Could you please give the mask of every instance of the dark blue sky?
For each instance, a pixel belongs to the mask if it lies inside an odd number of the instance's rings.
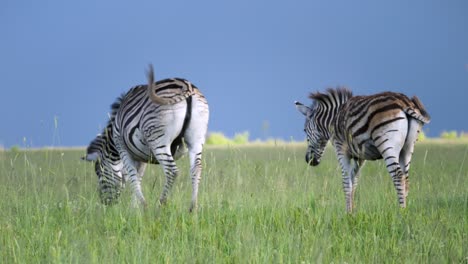
[[[110,104],[123,92],[137,84],[146,83],[145,68],[153,62],[157,79],[177,76],[189,79],[203,91],[209,101],[211,113],[209,130],[222,132],[231,137],[237,132],[249,131],[252,138],[271,137],[303,140],[303,117],[294,109],[294,99],[307,103],[307,93],[338,85],[346,85],[357,94],[368,94],[388,90],[419,96],[432,116],[432,123],[424,127],[427,134],[437,137],[442,130],[468,131],[466,104],[468,96],[468,1],[409,1],[405,0],[389,1],[259,1],[247,0],[225,1],[112,1],[108,0],[60,1],[5,0],[0,3],[0,68],[1,104],[0,145],[7,147],[14,145],[31,147],[50,146],[83,146],[88,144],[106,123]]]

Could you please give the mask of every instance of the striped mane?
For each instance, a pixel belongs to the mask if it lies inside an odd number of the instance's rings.
[[[123,100],[127,94],[126,92],[116,99],[116,100],[111,106],[111,111],[109,120],[107,125],[109,125],[113,123],[115,119],[116,114],[119,109],[121,105]]]
[[[108,142],[109,139],[112,140],[112,126],[115,121],[115,117],[121,105],[123,100],[127,94],[126,92],[116,99],[116,100],[111,106],[111,111],[109,117],[109,119],[106,126],[103,130],[102,135],[106,140]]]
[[[106,125],[101,134],[98,134],[96,138],[91,142],[87,148],[86,154],[99,153],[103,154],[106,149],[103,148],[108,148],[114,144],[109,144],[113,141],[112,136],[112,128],[115,118],[117,112],[121,105],[122,101],[126,94],[122,94],[111,106],[111,112],[109,116],[109,119]]]
[[[326,103],[333,98],[337,99],[341,102],[345,102],[346,101],[353,96],[352,91],[345,87],[339,87],[335,88],[328,88],[325,93],[318,92],[312,93],[310,93],[309,98],[317,102],[322,103]]]

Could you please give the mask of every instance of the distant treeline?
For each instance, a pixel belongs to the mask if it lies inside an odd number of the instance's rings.
[[[206,142],[207,145],[238,145],[255,143],[268,144],[278,144],[294,142],[293,140],[287,141],[282,139],[268,138],[265,140],[258,139],[252,140],[249,139],[249,131],[245,131],[240,133],[236,133],[232,139],[226,136],[221,132],[209,132]]]
[[[440,136],[440,138],[445,139],[461,139],[468,140],[468,132],[458,132],[454,130],[450,131],[443,131]]]
[[[282,139],[269,138],[265,140],[258,139],[252,140],[249,139],[249,131],[245,131],[240,133],[235,133],[234,137],[230,138],[221,132],[209,132],[206,142],[207,145],[239,145],[253,143],[261,143],[272,144],[283,143],[294,142],[294,140],[287,141]],[[459,132],[452,130],[454,131],[443,131],[437,139],[456,140],[464,140],[468,141],[468,132]],[[419,141],[429,140],[434,138],[428,138],[423,130],[419,135]]]
[[[226,136],[221,132],[210,132],[206,140],[206,145],[232,145],[257,144],[268,144],[272,145],[299,142],[306,142],[305,137],[303,141],[292,140],[294,139],[287,140],[275,138],[268,138],[264,140],[260,139],[251,140],[249,137],[249,131],[245,131],[240,133],[236,133],[234,137],[230,138]],[[443,131],[440,136],[435,138],[431,137],[427,137],[423,130],[420,132],[418,140],[422,141],[434,139],[439,139],[455,141],[461,141],[468,142],[468,132],[460,132],[453,130],[449,131]],[[8,149],[14,151],[18,151],[22,149],[31,149],[28,147],[20,147],[19,145],[15,145]],[[0,145],[0,151],[9,150]],[[69,147],[58,147],[61,148],[69,149]],[[57,149],[56,147],[52,147],[52,149]]]

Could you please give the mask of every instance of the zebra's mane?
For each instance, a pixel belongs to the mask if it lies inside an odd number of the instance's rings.
[[[111,105],[111,110],[109,118],[108,125],[110,125],[114,122],[116,114],[119,109],[121,105],[123,100],[128,93],[124,93],[119,97],[117,98],[115,102]]]
[[[111,105],[111,111],[109,117],[109,119],[106,126],[103,130],[102,135],[102,137],[108,140],[109,136],[110,132],[111,134],[113,124],[115,120],[115,116],[116,116],[118,110],[120,109],[122,102],[128,93],[124,93],[119,97],[117,98],[115,102]],[[129,90],[132,91],[133,89]]]
[[[104,146],[108,146],[109,140],[112,140],[111,136],[113,123],[115,119],[116,114],[120,107],[123,100],[127,93],[125,93],[116,99],[116,100],[111,106],[111,111],[109,115],[109,119],[101,134],[98,134],[96,138],[91,142],[87,148],[87,153],[89,154],[98,151],[102,153]]]
[[[318,92],[312,93],[310,93],[309,98],[316,102],[320,103],[324,103],[329,102],[332,98],[336,99],[333,101],[338,101],[342,103],[346,101],[353,96],[352,91],[345,87],[339,87],[335,88],[328,88],[325,93]]]

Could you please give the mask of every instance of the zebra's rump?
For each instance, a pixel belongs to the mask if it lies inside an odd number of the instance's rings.
[[[185,98],[185,106],[182,102],[169,106],[158,106],[147,100],[141,99],[146,97],[144,89],[141,88],[130,91],[134,93],[132,96],[127,95],[121,105],[121,109],[117,110],[115,124],[119,129],[119,135],[123,138],[124,145],[133,160],[146,163],[159,164],[159,163],[147,141],[164,137],[168,132],[166,127],[171,126],[173,131],[178,131],[172,141],[157,146],[157,148],[163,148],[170,144],[171,154],[171,158],[178,159],[184,154],[185,147],[183,143],[183,137],[191,119],[192,105],[192,96]],[[177,83],[190,83],[182,79],[171,79],[167,81],[164,80],[156,83],[156,87],[163,91],[167,91],[173,89],[182,89]],[[148,133],[154,136],[154,138],[149,138]]]
[[[406,135],[410,118],[425,123],[431,119],[418,99],[409,99],[406,95],[399,93],[385,92],[368,96],[354,96],[341,105],[334,124],[335,139],[346,145],[349,152],[353,157],[369,160],[381,159],[382,156],[378,149],[386,142],[385,138],[389,136],[394,136],[399,137],[398,133]]]

